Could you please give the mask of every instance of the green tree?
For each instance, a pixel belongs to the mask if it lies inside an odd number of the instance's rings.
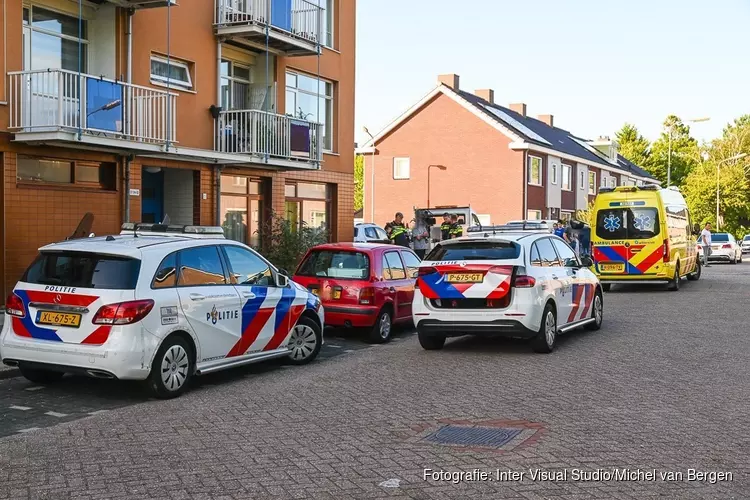
[[[700,162],[700,149],[696,140],[690,136],[690,128],[686,125],[677,116],[669,115],[664,123],[664,130],[659,138],[652,144],[648,162],[644,165],[647,170],[665,186],[667,185],[667,175],[670,156],[670,141],[671,143],[671,184],[679,187],[690,173]]]
[[[645,168],[649,161],[650,153],[650,142],[640,134],[637,128],[633,124],[626,123],[616,134],[616,139],[619,145],[619,153],[624,157],[637,165]]]
[[[355,211],[360,209],[363,207],[364,195],[364,155],[355,155],[354,174],[354,207]]]

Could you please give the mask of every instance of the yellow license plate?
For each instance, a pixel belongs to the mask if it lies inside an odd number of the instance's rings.
[[[341,295],[341,290],[333,290],[333,295],[332,293],[333,299],[340,299]]]
[[[448,273],[446,277],[447,282],[454,283],[481,283],[483,280],[483,273]]]
[[[37,323],[41,324],[58,326],[79,327],[81,322],[81,314],[67,313],[44,311],[38,312]]]
[[[599,265],[601,272],[618,273],[624,272],[625,266],[621,263],[603,263]]]

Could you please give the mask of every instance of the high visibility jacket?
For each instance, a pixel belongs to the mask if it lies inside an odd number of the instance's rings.
[[[408,233],[406,228],[403,223],[399,223],[392,221],[386,225],[386,230],[390,229],[389,238],[395,244],[407,247],[409,244]]]
[[[451,224],[449,231],[449,236],[451,239],[460,237],[463,233],[463,230],[460,224]]]
[[[440,227],[441,233],[441,239],[444,240],[450,239],[451,235],[450,237],[451,223],[449,222],[443,222]]]

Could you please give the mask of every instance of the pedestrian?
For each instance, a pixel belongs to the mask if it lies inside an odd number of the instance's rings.
[[[409,247],[409,240],[407,228],[403,222],[403,215],[401,212],[397,212],[394,217],[394,220],[385,225],[385,230],[392,243],[404,247]]]
[[[572,221],[572,219],[568,219],[565,224],[565,226],[563,230],[563,239],[570,244],[571,244],[573,236]]]
[[[426,223],[423,218],[418,218],[415,223],[412,233],[414,250],[417,256],[422,260],[423,260],[428,248],[429,238],[429,232]]]
[[[451,217],[450,213],[443,213],[443,221],[440,227],[441,233],[441,240],[446,240],[450,239]]]
[[[558,221],[559,222],[554,224],[554,234],[559,237],[563,238],[565,233],[564,223],[561,219]]]
[[[711,254],[711,246],[712,240],[711,227],[711,223],[706,223],[704,228],[702,231],[700,236],[702,244],[704,261],[704,267],[709,267],[708,259]]]
[[[460,237],[463,235],[463,230],[462,226],[458,222],[458,218],[456,214],[450,214],[450,221],[449,238],[452,239]]]

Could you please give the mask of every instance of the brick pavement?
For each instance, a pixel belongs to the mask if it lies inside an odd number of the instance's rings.
[[[750,380],[745,360],[750,341],[744,323],[750,291],[750,264],[711,267],[699,283],[686,283],[678,293],[652,289],[616,291],[605,295],[605,324],[600,332],[574,332],[562,338],[554,355],[534,355],[524,343],[462,339],[450,341],[442,352],[422,351],[414,337],[298,368],[271,370],[248,377],[223,377],[215,385],[193,391],[176,400],[143,402],[68,423],[0,439],[0,499],[208,498],[406,498],[429,499],[476,498],[750,498],[749,470],[750,415],[746,389]],[[418,425],[442,421],[521,421],[542,424],[546,432],[534,444],[502,453],[437,445],[413,438]],[[735,476],[732,482],[602,481],[532,481],[527,470],[541,468],[550,471],[615,467],[663,471],[731,471]],[[455,471],[527,471],[525,481],[442,482],[423,480],[423,469]]]

